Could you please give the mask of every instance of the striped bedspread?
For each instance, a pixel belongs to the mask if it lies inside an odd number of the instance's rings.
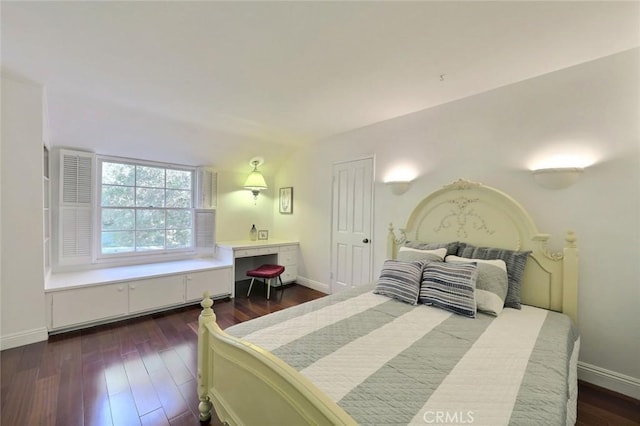
[[[482,314],[475,319],[465,318],[434,307],[408,305],[371,292],[372,287],[366,287],[320,299],[228,328],[226,332],[254,343],[272,352],[302,373],[334,400],[360,424],[402,425],[406,424],[553,425],[573,424],[575,420],[575,374],[579,337],[568,316],[524,305],[521,311],[506,308],[498,318]]]

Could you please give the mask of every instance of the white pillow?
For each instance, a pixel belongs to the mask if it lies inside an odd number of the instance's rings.
[[[421,250],[403,246],[399,248],[398,256],[398,260],[407,261],[436,261],[443,262],[447,253],[447,248],[442,248],[430,250]]]
[[[506,263],[500,259],[490,260],[465,258],[452,255],[448,255],[445,261],[448,263],[476,263],[478,267],[478,273],[476,283],[476,302],[479,311],[497,316],[502,312],[504,305],[508,289],[508,277]]]

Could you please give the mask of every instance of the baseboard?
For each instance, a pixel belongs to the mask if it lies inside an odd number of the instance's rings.
[[[629,376],[579,361],[578,364],[578,378],[584,381],[613,391],[630,397],[636,399],[640,400],[640,379]]]
[[[298,276],[296,279],[296,283],[303,286],[322,292],[326,294],[330,294],[329,285],[303,277]]]
[[[0,350],[9,349],[46,340],[48,339],[48,332],[46,327],[39,328],[5,335],[0,337]]]

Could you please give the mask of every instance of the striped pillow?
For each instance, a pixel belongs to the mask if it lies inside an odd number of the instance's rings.
[[[531,251],[516,251],[505,249],[486,247],[477,247],[467,243],[464,248],[458,252],[458,256],[471,259],[471,258],[488,260],[495,259],[501,259],[506,263],[508,278],[508,290],[505,302],[505,307],[521,309],[521,301],[520,297],[522,276],[525,268],[528,256]]]
[[[374,293],[379,294],[396,299],[409,304],[416,305],[420,289],[420,285],[423,263],[418,261],[412,262],[407,262],[389,259],[385,261],[379,279],[378,279]]]
[[[477,264],[478,272],[476,283],[476,301],[478,311],[487,313],[496,316],[502,312],[508,288],[508,281],[507,270],[505,262],[499,259],[493,260],[471,259],[463,258],[456,256],[446,256],[446,263],[470,263],[472,262]]]
[[[419,299],[420,303],[431,305],[468,317],[475,318],[477,309],[475,295],[475,291],[477,275],[477,266],[472,263],[457,264],[453,263],[429,263],[423,268],[421,287],[420,285]]]

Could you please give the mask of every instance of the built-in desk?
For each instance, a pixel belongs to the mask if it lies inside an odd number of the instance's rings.
[[[231,297],[235,297],[235,282],[246,279],[246,272],[259,266],[266,263],[277,264],[285,266],[285,271],[281,277],[283,283],[287,283],[294,282],[297,277],[297,271],[299,244],[299,241],[286,240],[243,241],[234,241],[218,242],[217,258],[224,263],[231,263],[233,270],[231,275],[232,281],[230,284],[232,291]]]

